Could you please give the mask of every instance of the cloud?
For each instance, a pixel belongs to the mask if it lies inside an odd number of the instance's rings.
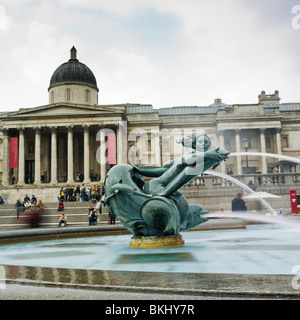
[[[48,103],[48,94],[47,90],[52,73],[62,63],[68,60],[70,48],[75,45],[78,51],[78,59],[89,66],[96,76],[99,88],[99,102],[104,104],[125,103],[150,103],[156,107],[167,107],[179,105],[208,105],[218,96],[228,103],[256,103],[258,94],[263,90],[269,92],[280,91],[283,101],[299,101],[297,86],[299,70],[298,62],[299,40],[299,33],[291,27],[291,8],[293,1],[289,0],[285,2],[272,1],[218,0],[205,1],[153,0],[116,0],[110,1],[88,0],[32,1],[28,0],[12,1],[4,0],[7,17],[7,30],[0,30],[0,40],[5,49],[0,52],[1,69],[0,86],[0,109],[17,108],[24,106],[32,107]]]

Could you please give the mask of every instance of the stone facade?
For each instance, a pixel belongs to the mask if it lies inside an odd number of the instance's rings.
[[[234,175],[253,174],[259,169],[264,175],[272,171],[276,165],[281,173],[299,171],[299,165],[267,156],[240,154],[246,151],[250,153],[267,153],[291,156],[300,159],[300,103],[281,103],[278,90],[268,95],[263,91],[258,97],[258,103],[229,105],[224,103],[219,99],[209,106],[197,106],[154,109],[151,105],[130,104],[110,105],[98,104],[98,87],[89,77],[85,83],[83,78],[73,78],[68,74],[67,83],[63,77],[61,82],[52,80],[49,89],[49,104],[1,114],[0,155],[0,178],[3,190],[11,200],[24,195],[26,189],[45,194],[44,198],[50,198],[54,200],[60,187],[66,184],[91,183],[103,183],[107,172],[112,164],[107,163],[107,146],[104,129],[108,129],[115,135],[116,147],[116,163],[132,162],[137,165],[151,165],[158,166],[182,152],[182,146],[175,142],[193,130],[200,130],[208,134],[212,140],[212,147],[222,147],[237,155],[230,158],[216,170],[226,174],[230,167]],[[12,137],[18,138],[18,162],[16,168],[10,168],[10,142]],[[72,47],[70,62],[77,61],[76,53]],[[246,150],[244,144],[245,140],[249,141]]]

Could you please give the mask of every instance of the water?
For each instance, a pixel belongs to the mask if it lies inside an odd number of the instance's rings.
[[[193,231],[181,233],[186,245],[176,248],[142,249],[133,248],[129,246],[131,235],[88,237],[69,239],[64,239],[5,245],[0,246],[0,264],[80,269],[135,271],[162,272],[217,273],[268,274],[291,274],[294,266],[300,265],[300,244],[299,229],[274,224],[266,225],[251,225],[244,229],[204,231]]]
[[[266,224],[275,224],[283,228],[288,228],[289,231],[298,232],[300,233],[300,217],[291,217],[293,216],[288,217],[277,215],[278,214],[269,216],[263,213],[259,213],[233,212],[225,212],[221,213],[219,212],[217,213],[210,213],[202,215],[203,217],[210,218],[222,217],[225,218],[236,218],[253,222],[254,223],[256,222]]]
[[[256,156],[269,157],[281,159],[300,164],[300,159],[298,158],[282,155],[270,153],[254,152],[232,152],[234,153],[230,153],[229,157],[232,156],[244,155],[253,156],[251,155]]]
[[[257,194],[257,198],[265,207],[269,209],[272,214],[276,215],[276,211],[268,204],[266,200],[261,197],[252,189],[237,179],[234,178],[228,175],[218,172],[211,171],[207,171],[204,173],[216,176],[221,177],[230,181],[240,186],[244,189],[250,193],[255,194]]]

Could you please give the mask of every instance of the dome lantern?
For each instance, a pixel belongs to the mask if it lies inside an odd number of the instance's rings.
[[[69,61],[78,61],[77,56],[77,51],[75,47],[73,46],[70,51],[70,57]]]

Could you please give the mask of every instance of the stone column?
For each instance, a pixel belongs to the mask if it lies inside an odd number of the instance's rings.
[[[117,163],[120,164],[126,164],[127,162],[127,123],[124,121],[120,121],[117,128]]]
[[[161,155],[160,144],[160,140],[159,129],[156,129],[154,135],[154,145],[155,161],[155,165],[157,166],[161,166]]]
[[[64,178],[67,171],[65,157],[65,149],[64,136],[61,134],[57,134],[57,176],[60,177]],[[65,180],[64,182],[66,182]]]
[[[74,136],[74,130],[73,132],[74,148],[74,159],[75,167],[72,169],[76,169],[76,180],[77,178],[77,173],[80,172],[80,168],[79,157],[80,157],[79,152],[79,139],[78,134],[75,134]]]
[[[104,183],[106,177],[107,171],[106,163],[107,165],[106,151],[107,148],[105,140],[105,130],[102,129],[100,132],[100,172],[101,178],[100,182],[103,183]]]
[[[281,135],[281,128],[276,128],[276,134],[277,150],[277,154],[281,155],[282,153]]]
[[[68,176],[67,183],[69,184],[73,184],[74,182],[74,177],[73,158],[73,126],[68,126],[68,164]]]
[[[89,145],[89,127],[90,126],[86,125],[84,127],[84,183],[90,183],[90,170],[89,161],[90,153],[89,155],[90,150]]]
[[[19,150],[18,176],[18,184],[21,185],[25,184],[25,150],[24,131],[26,131],[22,128],[20,128],[19,131]]]
[[[236,139],[236,152],[239,153],[241,152],[241,146],[240,131],[242,130],[237,130],[235,131],[236,135],[235,137]],[[237,155],[236,159],[237,167],[237,173],[238,175],[242,175],[242,160],[241,155]]]
[[[222,130],[223,131],[219,131],[217,134],[219,137],[219,142],[220,148],[226,149],[225,148],[225,144],[224,133],[226,133]],[[224,161],[222,161],[220,167],[221,173],[226,174],[226,166]]]
[[[9,185],[9,155],[10,157],[9,150],[9,133],[7,129],[2,129],[3,135],[3,157],[2,176],[2,185],[5,187]]]
[[[58,183],[57,178],[57,127],[51,127],[51,179],[50,184],[56,184]]]
[[[261,147],[261,151],[262,153],[266,153],[266,148],[265,133],[265,129],[260,129],[260,135]],[[267,174],[267,163],[266,156],[262,156],[262,166],[261,170],[262,174]]]
[[[38,184],[38,186],[41,182],[41,142],[41,128],[37,127],[36,129],[35,127],[35,175],[34,184]]]

